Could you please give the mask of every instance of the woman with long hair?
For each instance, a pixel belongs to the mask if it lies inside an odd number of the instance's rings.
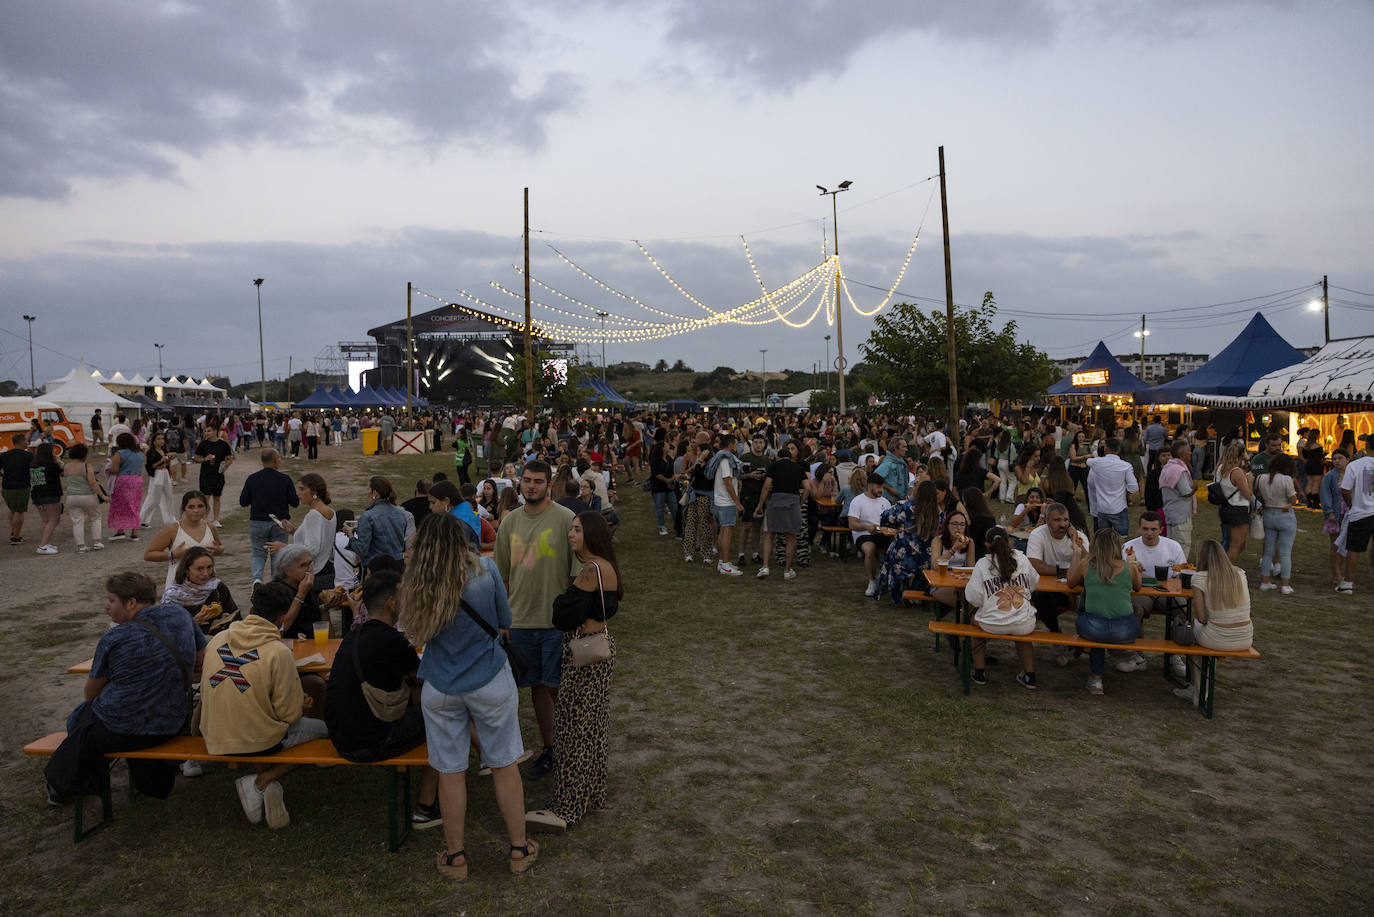
[[[1132,644],[1140,634],[1140,626],[1131,602],[1131,592],[1140,588],[1140,565],[1126,563],[1123,557],[1123,544],[1120,535],[1112,528],[1103,528],[1094,535],[1088,553],[1083,554],[1075,542],[1075,557],[1068,570],[1066,582],[1071,586],[1083,585],[1084,589],[1084,609],[1078,614],[1076,630],[1080,636],[1095,643]],[[1089,652],[1090,674],[1086,688],[1091,695],[1104,694],[1102,677],[1105,669],[1105,649],[1095,648]]]
[[[1071,485],[1068,489],[1075,495],[1079,486],[1083,486],[1086,502],[1088,493],[1087,482],[1089,469],[1087,463],[1092,454],[1088,441],[1087,433],[1084,429],[1080,429],[1074,433],[1068,454],[1068,473],[1071,480]],[[1050,492],[1056,492],[1061,487],[1050,487]]]
[[[384,554],[395,560],[403,560],[406,549],[414,537],[414,521],[410,514],[396,505],[394,489],[387,478],[373,475],[368,481],[370,506],[359,517],[356,529],[350,540],[349,548],[367,565],[376,557]]]
[[[1203,542],[1197,553],[1197,570],[1193,575],[1191,586],[1193,593],[1193,634],[1198,644],[1214,650],[1246,650],[1253,643],[1253,625],[1250,612],[1250,598],[1245,571],[1233,564],[1218,542],[1210,539]],[[1192,685],[1175,689],[1175,694],[1196,704],[1200,685],[1200,668],[1194,665]]]
[[[1314,509],[1320,509],[1320,488],[1324,470],[1325,451],[1321,445],[1319,429],[1314,427],[1309,432],[1306,442],[1299,447],[1306,478],[1304,501],[1308,507]]]
[[[1037,617],[1030,597],[1039,583],[1039,575],[1022,552],[1013,548],[1010,537],[1004,529],[995,526],[987,531],[985,542],[986,553],[975,566],[964,592],[969,606],[976,609],[972,621],[990,634],[1025,635],[1035,630]],[[1017,676],[1017,682],[1029,689],[1037,688],[1032,643],[1016,642],[1017,650],[1024,669]],[[974,639],[971,646],[973,671],[972,678],[975,683],[985,684],[986,639]]]
[[[977,557],[981,557],[986,543],[986,536],[989,530],[998,523],[984,492],[976,487],[967,487],[960,494],[963,506],[969,516],[969,525],[967,533],[974,546]]]
[[[464,833],[467,798],[465,775],[470,752],[470,724],[478,736],[483,764],[491,768],[496,800],[507,830],[512,873],[524,872],[538,857],[539,846],[527,838],[523,786],[517,763],[523,751],[518,715],[518,691],[504,649],[493,634],[510,629],[512,621],[506,590],[494,561],[475,552],[464,535],[464,528],[452,514],[431,513],[418,529],[412,558],[401,581],[401,622],[412,644],[426,647],[417,675],[424,684],[421,697],[430,764],[439,774],[438,798],[446,844],[436,863],[441,875],[459,881],[467,879]]]
[[[931,558],[933,564],[945,563],[953,567],[972,567],[976,558],[976,546],[968,535],[969,521],[967,514],[962,509],[954,509],[945,513],[942,523],[931,545]],[[932,598],[950,607],[957,605],[957,594],[953,588],[941,587],[931,590]]]
[[[174,457],[167,448],[165,431],[156,431],[151,436],[145,459],[145,468],[149,476],[146,492],[140,510],[140,520],[142,525],[151,525],[154,509],[159,511],[162,525],[171,524],[176,518],[172,485],[169,468]]]
[[[1270,580],[1276,572],[1280,578],[1279,589],[1283,595],[1291,595],[1292,548],[1297,532],[1297,523],[1293,507],[1300,504],[1302,500],[1292,476],[1294,462],[1291,456],[1282,454],[1272,458],[1265,472],[1254,480],[1254,490],[1262,509],[1264,525],[1264,542],[1260,568],[1261,576],[1260,591],[1269,591],[1277,588]]]
[[[143,476],[145,457],[132,433],[120,433],[116,439],[116,450],[107,467],[107,473],[110,484],[110,506],[106,523],[113,531],[110,540],[137,540],[140,523],[139,512],[143,494]]]
[[[195,546],[186,550],[177,564],[172,584],[166,587],[161,599],[161,603],[180,605],[190,613],[204,634],[212,635],[228,627],[238,616],[238,607],[225,583],[217,577],[214,557],[208,549]]]
[[[78,553],[86,553],[90,550],[102,550],[100,500],[103,490],[96,478],[94,469],[87,460],[89,453],[87,445],[78,443],[72,446],[67,453],[69,459],[63,468],[63,474],[66,484],[65,507],[70,513],[74,539]],[[91,526],[92,544],[88,546],[85,540],[85,530],[88,519]]]
[[[888,547],[878,574],[876,597],[890,592],[894,604],[901,603],[905,590],[926,587],[922,571],[930,568],[931,544],[939,529],[941,518],[936,485],[928,480],[917,484],[909,498],[884,511],[880,517],[880,524],[896,529],[896,533]],[[859,485],[859,492],[863,492],[864,482],[856,481]],[[863,475],[862,469],[855,469],[855,475]]]
[[[1042,489],[1051,493],[1063,491],[1073,494],[1075,490],[1075,482],[1072,478],[1068,467],[1063,457],[1056,454],[1051,457],[1046,471],[1042,477],[1041,482]]]
[[[1220,483],[1224,501],[1217,509],[1221,526],[1221,542],[1233,564],[1237,564],[1246,544],[1249,528],[1250,506],[1253,495],[1253,476],[1248,470],[1248,456],[1243,440],[1237,439],[1226,445],[1215,479]]]
[[[39,545],[35,553],[45,555],[54,555],[60,552],[52,543],[52,538],[58,525],[62,509],[63,481],[63,468],[56,462],[54,446],[48,441],[37,445],[34,459],[30,466],[30,497],[39,513],[41,524]]]
[[[994,462],[1000,480],[999,493],[999,501],[1012,504],[1015,500],[1017,479],[1012,467],[1015,456],[1015,450],[1010,429],[1004,427],[988,457]]]
[[[1026,493],[1033,487],[1039,487],[1041,483],[1040,475],[1042,467],[1040,461],[1041,449],[1027,442],[1022,447],[1013,470],[1017,479],[1016,496],[1017,500],[1023,500]]]
[[[336,526],[327,483],[321,475],[312,472],[302,475],[295,486],[300,506],[307,508],[306,514],[299,525],[284,520],[280,527],[292,536],[291,543],[305,546],[310,551],[313,563],[314,585],[317,590],[331,589],[335,582],[334,553]],[[269,556],[284,547],[286,543],[273,541],[266,544]]]
[[[1009,527],[1009,531],[1013,538],[1028,538],[1030,532],[1040,524],[1045,504],[1045,498],[1043,490],[1039,486],[1031,489],[1027,492],[1025,502],[1017,506]]]
[[[512,486],[503,490],[498,500],[495,516],[493,521],[499,527],[500,523],[513,511],[517,510],[520,506],[518,486]]]
[[[650,489],[660,536],[667,536],[668,513],[673,492],[673,472],[666,445],[666,431],[660,428],[655,432],[653,444],[648,455],[648,470]]]
[[[164,589],[174,585],[177,564],[189,548],[198,546],[205,548],[213,555],[219,555],[223,550],[218,531],[208,523],[208,500],[198,490],[184,492],[181,502],[181,515],[177,521],[164,527],[153,537],[144,555],[146,561],[167,563]]]
[[[553,803],[546,809],[526,813],[527,827],[562,831],[578,822],[589,812],[603,807],[606,803],[609,718],[609,691],[615,660],[615,647],[605,622],[616,613],[624,592],[611,532],[603,516],[595,512],[582,512],[572,521],[568,542],[583,567],[567,590],[554,600],[553,625],[563,631],[562,679],[558,692],[555,715],[555,741],[559,751],[555,759]],[[573,651],[573,641],[594,634],[604,634],[606,658],[577,666]]]
[[[699,553],[703,563],[712,564],[716,538],[716,529],[711,503],[714,492],[714,483],[705,472],[711,456],[711,450],[693,445],[689,447],[686,475],[689,501],[683,513],[683,537],[682,550],[685,563],[691,563]],[[689,451],[695,448],[697,453]]]

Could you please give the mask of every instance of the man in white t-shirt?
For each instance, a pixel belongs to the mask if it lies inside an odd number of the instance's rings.
[[[738,488],[739,459],[734,452],[736,436],[726,433],[719,438],[719,450],[711,462],[715,465],[712,510],[718,525],[718,558],[717,571],[723,575],[741,576],[742,572],[737,566],[729,561],[734,528],[739,513],[743,508]]]
[[[123,433],[130,433],[131,429],[126,422],[126,417],[123,413],[115,415],[115,423],[112,424],[108,432],[108,441],[111,451],[113,451],[118,436]]]
[[[1160,515],[1153,511],[1145,511],[1140,515],[1138,537],[1127,542],[1123,547],[1123,558],[1128,564],[1133,563],[1141,568],[1143,576],[1156,576],[1156,567],[1172,567],[1186,562],[1186,555],[1180,543],[1161,534],[1162,528]],[[1154,612],[1168,613],[1170,598],[1133,595],[1131,600],[1137,619],[1142,622]],[[1146,669],[1146,657],[1133,651],[1116,651],[1123,656],[1116,660],[1116,668],[1124,673]],[[1166,657],[1166,663],[1177,677],[1186,677],[1186,669],[1182,657],[1171,654]]]
[[[891,502],[882,496],[885,482],[876,472],[868,477],[865,493],[856,495],[851,501],[848,516],[848,523],[857,552],[862,556],[868,580],[865,596],[872,597],[877,593],[877,578],[882,558],[891,540],[877,531],[883,512],[891,508]]]
[[[1061,575],[1060,570],[1066,570],[1076,558],[1087,553],[1089,546],[1086,536],[1071,525],[1067,509],[1061,503],[1050,503],[1043,512],[1045,523],[1034,530],[1028,540],[1026,555],[1032,566],[1041,576],[1042,586],[1047,580],[1057,582]],[[1038,616],[1051,632],[1060,632],[1058,615],[1072,605],[1068,594],[1038,590],[1031,595]],[[1072,654],[1056,654],[1056,662],[1065,665]]]
[[[1364,455],[1348,464],[1340,482],[1341,494],[1350,507],[1344,519],[1346,548],[1345,577],[1336,588],[1336,592],[1353,595],[1355,572],[1358,568],[1358,557],[1367,550],[1374,535],[1374,433],[1364,436],[1365,450]]]

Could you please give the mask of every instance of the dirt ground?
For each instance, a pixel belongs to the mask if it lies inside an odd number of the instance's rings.
[[[0,705],[5,711],[0,793],[5,825],[0,854],[10,891],[4,911],[87,912],[95,900],[111,913],[146,913],[152,903],[193,913],[221,910],[228,894],[245,913],[280,913],[282,893],[300,894],[310,913],[412,913],[423,907],[463,913],[644,914],[1360,912],[1374,899],[1371,664],[1357,637],[1368,623],[1374,584],[1364,580],[1355,599],[1336,597],[1325,583],[1325,545],[1315,514],[1301,516],[1294,598],[1253,593],[1260,662],[1222,664],[1215,720],[1207,721],[1168,691],[1155,659],[1146,673],[1107,674],[1105,698],[1085,695],[1083,662],[1062,670],[1041,655],[1038,692],[1014,685],[1014,654],[1002,643],[990,684],[964,699],[946,653],[933,653],[928,610],[863,600],[862,569],[821,555],[793,581],[722,578],[704,564],[684,565],[677,541],[659,537],[647,494],[621,484],[622,527],[616,538],[628,594],[617,622],[609,806],[565,836],[547,838],[541,863],[518,883],[501,871],[502,843],[489,785],[473,779],[467,822],[474,880],[459,889],[446,886],[432,871],[438,833],[412,836],[395,856],[381,846],[380,777],[352,767],[289,777],[290,828],[273,834],[243,821],[224,769],[181,783],[168,801],[123,799],[116,770],[116,825],[78,847],[71,844],[69,814],[42,804],[41,764],[18,753],[23,743],[56,729],[80,695],[80,680],[62,670],[90,654],[104,626],[102,578],[118,569],[163,570],[140,559],[147,538],[78,557],[68,527],[59,528],[58,556],[33,555],[34,516],[23,548],[0,547],[0,583],[8,600],[6,638],[0,645]],[[319,461],[339,506],[358,507],[368,473],[387,473],[405,496],[416,478],[447,466],[449,456],[364,459],[346,445]],[[226,506],[221,570],[242,602],[248,591],[247,512]],[[249,453],[229,471],[228,504],[257,460]],[[1215,537],[1215,519],[1204,506],[1197,537]],[[528,782],[528,806],[543,804],[549,787]],[[521,700],[527,743],[535,736],[526,699]],[[1253,584],[1259,550],[1245,555]]]

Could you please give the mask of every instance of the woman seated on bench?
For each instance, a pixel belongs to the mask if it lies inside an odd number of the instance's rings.
[[[1200,546],[1197,557],[1197,569],[1192,578],[1194,621],[1192,631],[1197,644],[1215,650],[1248,650],[1253,643],[1253,626],[1250,613],[1250,599],[1246,574],[1243,569],[1232,565],[1226,552],[1217,541],[1208,539]],[[1196,703],[1201,668],[1193,666],[1193,685],[1176,689],[1175,694]]]
[[[1077,554],[1067,572],[1067,583],[1072,586],[1084,585],[1084,608],[1078,614],[1076,630],[1083,639],[1101,643],[1131,644],[1139,637],[1140,629],[1131,601],[1131,593],[1141,587],[1139,565],[1129,565],[1124,561],[1122,539],[1115,529],[1101,529],[1094,535],[1087,555]],[[1102,677],[1105,667],[1105,649],[1093,648],[1089,652],[1090,674],[1086,688],[1091,695],[1104,694]]]
[[[1030,598],[1039,581],[1039,575],[1022,552],[1012,548],[1010,537],[1003,528],[995,526],[985,534],[986,553],[975,566],[965,590],[965,597],[971,607],[977,608],[972,618],[983,630],[995,634],[1026,635],[1034,631],[1038,619]],[[1029,689],[1037,688],[1032,643],[1016,642],[1023,669],[1017,677],[1017,682]],[[976,684],[987,684],[984,673],[987,639],[973,639],[972,644],[973,668],[972,679]]]
[[[971,567],[976,557],[975,546],[967,534],[968,518],[962,510],[955,509],[948,512],[941,527],[932,544],[931,557],[934,564],[946,563],[952,567]],[[947,587],[933,589],[931,594],[934,599],[950,607],[956,607],[957,597],[955,590]]]

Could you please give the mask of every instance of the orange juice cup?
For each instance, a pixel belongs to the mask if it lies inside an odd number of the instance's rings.
[[[322,647],[326,646],[329,638],[329,622],[315,622],[313,626],[313,631],[315,642],[318,647]]]

